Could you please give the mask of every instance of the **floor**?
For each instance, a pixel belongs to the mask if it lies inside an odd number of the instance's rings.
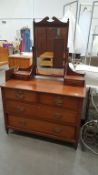
[[[2,107],[2,103],[1,94],[0,96],[0,175],[13,175],[11,174],[18,175],[69,175],[97,175],[98,173],[98,156],[95,155],[91,153],[87,150],[85,152],[81,151],[80,147],[79,145],[77,150],[76,150],[72,147],[65,145],[58,144],[51,142],[43,140],[17,134],[9,133],[11,134],[7,135],[4,129],[3,112]],[[4,69],[0,69],[0,82],[1,84],[4,80]]]

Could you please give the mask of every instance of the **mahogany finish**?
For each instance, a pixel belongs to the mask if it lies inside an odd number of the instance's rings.
[[[32,64],[33,58],[32,60],[32,55],[30,54],[26,55],[22,54],[12,54],[14,55],[10,55],[8,58],[8,60],[9,68],[13,67],[14,68],[27,68],[31,66]]]
[[[69,53],[69,51],[67,47],[68,40],[69,20],[65,23],[62,22],[55,17],[52,18],[52,22],[49,22],[49,17],[47,17],[43,19],[43,20],[39,22],[33,21],[34,33],[34,45],[32,50],[33,52],[32,56],[33,64],[29,67],[24,69],[22,68],[15,70],[15,69],[7,71],[6,76],[6,80],[10,79],[11,78],[23,80],[29,80],[33,78],[37,75],[39,75],[43,74],[43,71],[40,74],[40,71],[38,71],[37,62],[37,58],[43,55],[43,53],[48,53],[53,52],[53,62],[51,59],[51,65],[58,70],[58,68],[62,69],[62,74],[59,73],[59,70],[57,74],[51,73],[51,77],[55,76],[59,77],[63,77],[64,84],[68,85],[77,86],[82,86],[82,88],[85,84],[85,82],[84,75],[82,75],[78,73],[73,72],[69,67],[68,59]],[[48,77],[49,75],[46,70],[44,73],[45,76],[45,73]],[[50,60],[50,56],[49,54],[49,58]]]
[[[35,76],[38,73],[37,68],[37,58],[42,54],[45,52],[49,52],[53,51],[54,53],[53,60],[53,68],[60,68],[64,69],[65,62],[68,60],[68,50],[67,48],[68,38],[69,20],[65,23],[62,22],[55,17],[52,18],[52,22],[49,22],[49,17],[47,17],[42,20],[42,21],[39,22],[33,21],[34,41],[34,45],[32,50],[33,52],[33,57],[32,55],[33,62],[32,66],[31,66],[28,68],[20,69],[20,68],[16,70],[14,68],[11,76],[11,78],[17,79],[28,80]]]
[[[47,17],[42,20],[43,21],[37,22],[34,21],[34,41],[33,54],[32,58],[34,63],[29,68],[23,69],[23,68],[16,70],[12,68],[6,71],[6,82],[1,86],[4,112],[5,125],[6,133],[10,129],[18,130],[43,136],[56,139],[56,140],[67,141],[74,144],[76,148],[78,144],[80,125],[80,119],[82,108],[83,100],[85,96],[85,84],[84,75],[79,74],[74,72],[69,68],[68,61],[68,47],[67,49],[68,35],[69,21],[66,23],[60,22],[57,18],[53,17],[53,22],[48,22],[49,18]],[[62,74],[57,74],[57,78],[53,78],[54,74],[47,78],[44,76],[38,76],[37,57],[44,52],[48,53],[53,52],[53,68],[60,68]]]
[[[60,68],[64,67],[65,61],[65,49],[66,51],[65,46],[64,38],[55,38],[54,40],[53,55],[53,67],[56,68]]]
[[[62,81],[47,79],[44,78],[46,77],[39,77],[41,78],[36,77],[35,79],[27,81],[15,80],[11,79],[6,82],[1,86],[3,103],[4,110],[5,126],[7,133],[9,129],[12,129],[22,131],[44,136],[49,138],[53,138],[57,140],[66,141],[72,143],[77,147],[79,135],[80,125],[80,119],[82,107],[83,100],[85,96],[85,87],[77,87],[65,85],[63,83],[63,79]]]
[[[37,55],[35,56],[40,56],[40,54],[44,53],[42,52],[46,52],[53,51],[55,42],[55,39],[63,39],[65,47],[66,48],[67,48],[68,38],[69,23],[69,19],[67,22],[67,23],[62,22],[58,19],[56,17],[52,17],[52,22],[49,22],[49,17],[45,17],[42,21],[38,22],[34,21],[36,20],[33,21],[34,31],[34,47],[35,45]]]
[[[8,48],[6,48],[0,47],[0,66],[8,64],[8,57],[9,53],[8,52]]]
[[[58,124],[51,123],[44,121],[31,119],[27,119],[19,118],[15,116],[9,116],[8,119],[8,127],[10,128],[12,127],[20,130],[20,127],[23,131],[27,131],[26,130],[31,132],[34,133],[42,135],[45,134],[43,135],[47,134],[50,138],[51,137],[55,136],[55,138],[61,140],[66,141],[66,140],[70,142],[70,141],[72,142],[73,141],[74,143],[75,133],[75,127],[71,126],[60,125]]]

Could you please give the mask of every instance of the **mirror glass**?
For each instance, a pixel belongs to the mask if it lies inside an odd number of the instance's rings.
[[[64,74],[65,57],[65,51],[67,47],[67,27],[63,27],[52,25],[54,26],[44,26],[46,25],[41,26],[37,25],[39,26],[35,26],[34,32],[35,31],[34,35],[35,39],[34,40],[36,49],[37,65],[37,74],[50,75],[52,75],[63,76]]]

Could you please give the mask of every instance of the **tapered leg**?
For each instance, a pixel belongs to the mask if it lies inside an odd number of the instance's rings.
[[[9,130],[7,127],[6,130],[5,128],[7,135],[9,131]]]

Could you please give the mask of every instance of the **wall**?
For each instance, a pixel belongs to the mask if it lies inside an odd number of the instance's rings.
[[[52,17],[53,16],[57,16],[55,17],[61,18],[62,16],[63,5],[65,1],[66,0],[48,0],[50,1],[46,0],[35,0],[34,3],[34,17],[37,18],[42,18],[46,16]]]
[[[42,0],[9,0],[11,1],[5,0],[0,0],[0,40],[4,40],[13,41],[17,37],[17,33],[19,33],[19,31],[22,27],[26,26],[30,27],[31,31],[31,38],[32,36],[32,24],[33,18],[42,18],[46,16],[53,17],[51,16],[55,16],[59,18],[63,17],[62,16],[62,13],[63,5],[65,2],[65,0],[48,0],[50,1]],[[2,23],[2,21],[6,21],[6,23]],[[10,5],[9,3],[10,1]]]
[[[31,0],[0,0],[0,18],[27,18],[32,17],[33,13],[33,8],[32,10],[33,5],[33,1]]]
[[[9,42],[15,41],[16,38],[19,37],[19,32],[22,27],[27,26],[32,29],[32,19],[30,18],[33,18],[33,1],[31,0],[9,0],[11,1],[5,0],[0,0],[0,40],[6,40],[11,41]],[[32,36],[32,30],[31,32],[31,38]],[[3,22],[1,21],[5,21],[5,23]]]
[[[62,18],[63,16],[63,6],[66,2],[67,3],[74,0],[0,0],[0,40],[7,39],[5,40],[11,41],[15,40],[15,39],[17,36],[17,34],[22,27],[26,26],[30,27],[31,31],[31,38],[32,36],[32,22],[33,18],[42,18],[46,16],[52,17],[53,16],[57,16],[55,17]],[[92,2],[92,0],[80,0],[80,2]],[[2,23],[3,20],[7,21],[5,22],[7,23]],[[98,23],[98,20],[97,22],[94,23]],[[97,13],[97,10],[96,11]]]

